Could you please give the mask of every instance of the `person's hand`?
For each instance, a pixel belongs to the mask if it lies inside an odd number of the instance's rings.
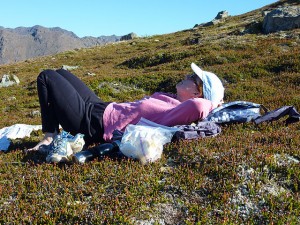
[[[212,105],[213,103],[213,107],[214,109],[221,106],[224,102],[223,99],[218,103],[213,102]]]

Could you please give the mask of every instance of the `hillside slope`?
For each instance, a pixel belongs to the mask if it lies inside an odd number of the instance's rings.
[[[285,127],[284,120],[258,125],[251,123],[224,125],[220,135],[215,137],[165,144],[162,159],[145,167],[132,160],[121,160],[109,159],[97,160],[81,165],[71,164],[48,165],[42,156],[36,153],[29,153],[24,150],[33,146],[42,136],[41,132],[34,132],[30,138],[13,141],[8,153],[0,153],[0,223],[7,224],[29,223],[36,224],[199,224],[299,224],[300,212],[300,163],[300,123],[295,123]],[[40,124],[39,109],[35,79],[43,69],[49,68],[56,69],[63,65],[76,66],[72,72],[81,79],[105,101],[131,101],[156,91],[174,91],[174,85],[187,74],[191,73],[190,64],[194,62],[206,70],[211,71],[219,75],[225,86],[225,101],[244,100],[263,104],[271,110],[286,105],[293,105],[300,111],[300,29],[276,32],[266,35],[261,32],[262,12],[284,5],[296,5],[299,1],[284,0],[238,16],[229,17],[216,26],[197,27],[170,34],[137,39],[84,49],[79,49],[8,65],[0,65],[0,74],[13,74],[19,77],[21,84],[0,89],[0,108],[1,112],[0,127],[10,126],[16,123]]]

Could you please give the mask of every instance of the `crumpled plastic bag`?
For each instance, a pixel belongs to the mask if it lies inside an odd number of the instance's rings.
[[[171,142],[173,135],[175,131],[174,129],[166,129],[161,127],[157,127],[141,125],[133,125],[129,124],[126,128],[121,141],[120,147],[120,151],[127,157],[139,160],[143,165],[153,162],[161,158],[163,150],[163,145],[169,142]]]

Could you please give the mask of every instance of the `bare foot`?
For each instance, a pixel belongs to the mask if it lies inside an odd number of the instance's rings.
[[[57,134],[57,132],[53,133],[45,133],[44,137],[37,145],[32,148],[28,149],[28,151],[36,151],[40,149],[38,148],[42,145],[49,145],[53,140],[53,139]]]

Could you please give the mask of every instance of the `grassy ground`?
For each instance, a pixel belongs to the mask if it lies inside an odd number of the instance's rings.
[[[299,224],[300,218],[299,192],[300,178],[299,166],[300,122],[284,127],[284,120],[257,126],[251,123],[223,126],[220,136],[189,141],[182,141],[165,145],[162,159],[152,164],[144,166],[132,160],[122,159],[111,159],[97,160],[81,165],[71,163],[54,165],[45,163],[44,158],[37,153],[27,153],[25,149],[33,146],[42,136],[40,131],[32,133],[31,137],[20,140],[14,140],[7,153],[0,152],[0,224],[87,224],[144,224],[284,224]],[[190,63],[194,62],[206,70],[214,72],[220,76],[226,87],[225,101],[243,100],[261,103],[270,109],[275,109],[285,105],[293,105],[300,110],[300,29],[266,35],[259,32],[262,19],[260,9],[244,15],[228,18],[224,23],[211,27],[201,27],[165,35],[148,37],[87,49],[81,49],[62,53],[57,55],[34,59],[14,64],[0,66],[0,74],[16,74],[22,82],[18,85],[0,89],[0,108],[1,112],[0,127],[10,126],[16,123],[40,124],[40,117],[35,115],[33,111],[39,111],[35,80],[40,71],[47,68],[59,68],[63,65],[78,66],[73,72],[77,75],[105,101],[127,101],[134,100],[156,91],[174,91],[174,85],[187,74],[191,72]],[[88,73],[96,74],[89,77]]]

